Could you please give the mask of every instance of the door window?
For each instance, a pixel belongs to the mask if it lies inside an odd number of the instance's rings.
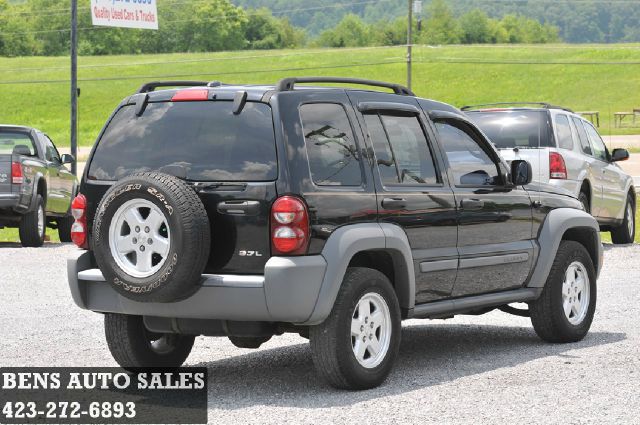
[[[603,161],[608,161],[608,153],[605,145],[603,141],[598,133],[592,125],[585,123],[585,128],[590,140],[593,153],[593,156]]]
[[[446,153],[448,161],[454,177],[455,186],[489,186],[498,185],[500,181],[497,165],[479,143],[474,138],[465,131],[448,123],[442,122],[437,122],[436,126]]]
[[[583,153],[589,155],[593,155],[591,147],[588,140],[587,134],[582,123],[582,120],[578,119],[579,118],[571,117],[576,127],[578,136]]]
[[[57,164],[61,164],[61,159],[59,154],[57,150],[50,139],[45,135],[43,135],[43,139],[45,143],[45,158],[49,161]]]
[[[569,150],[573,150],[573,140],[571,128],[569,121],[566,115],[558,115],[556,118],[556,126],[558,141],[558,147]]]
[[[338,104],[318,104],[301,105],[300,111],[311,173],[314,183],[321,186],[360,186],[362,182],[362,175],[360,163],[360,157],[349,120],[344,108]]]
[[[416,116],[385,114],[366,114],[365,121],[373,144],[378,166],[383,184],[404,184],[408,185],[423,184],[435,185],[439,182],[432,153],[421,125]]]

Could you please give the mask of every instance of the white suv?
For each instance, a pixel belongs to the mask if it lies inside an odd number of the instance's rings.
[[[610,231],[615,244],[633,243],[635,235],[635,207],[636,199],[633,179],[622,170],[616,162],[627,160],[630,154],[624,149],[615,149],[610,153],[595,127],[587,120],[567,109],[545,104],[530,103],[524,104],[510,103],[472,106],[462,108],[468,115],[487,135],[507,161],[526,160],[532,165],[534,173],[534,183],[553,191],[569,192],[583,203],[585,209],[597,219],[603,231]]]

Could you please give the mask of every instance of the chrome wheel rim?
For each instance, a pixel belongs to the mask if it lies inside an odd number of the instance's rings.
[[[116,212],[111,222],[109,230],[109,244],[112,255],[118,266],[128,275],[138,278],[145,278],[153,275],[162,267],[168,258],[171,247],[171,238],[167,219],[164,213],[153,203],[144,199],[134,199],[123,204]]]
[[[372,292],[364,295],[358,302],[352,315],[351,330],[351,341],[353,354],[360,365],[368,369],[377,367],[385,358],[389,349],[392,329],[390,311],[388,306],[384,299],[381,295]]]
[[[44,210],[42,206],[38,206],[37,219],[37,225],[38,233],[42,238],[44,234],[45,224],[45,217]]]
[[[566,319],[573,325],[580,325],[584,320],[588,312],[590,301],[590,288],[589,277],[585,267],[581,262],[575,261],[569,265],[565,273],[565,277],[562,288],[562,293],[563,309]]]
[[[635,222],[634,219],[633,209],[632,204],[628,203],[627,207],[626,216],[629,235],[631,237],[633,237],[634,233]]]

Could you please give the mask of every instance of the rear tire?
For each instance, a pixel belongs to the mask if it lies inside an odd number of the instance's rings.
[[[401,333],[401,318],[399,305],[394,289],[386,276],[376,270],[365,268],[348,268],[333,308],[327,319],[322,324],[310,327],[310,342],[313,360],[318,374],[332,386],[343,389],[359,390],[377,387],[386,379],[392,368],[399,349]]]
[[[528,304],[533,326],[539,337],[547,342],[558,343],[576,342],[582,340],[589,330],[595,313],[597,295],[596,274],[592,259],[584,246],[574,241],[562,241],[560,245],[543,291],[539,299]]]
[[[118,364],[125,369],[134,372],[142,368],[152,368],[175,369],[181,366],[190,354],[195,340],[195,336],[175,334],[159,334],[147,330],[141,316],[133,316],[117,314],[105,314],[104,322],[106,339],[110,352]]]
[[[23,247],[41,247],[44,243],[46,231],[46,216],[43,198],[41,195],[37,195],[36,204],[36,208],[32,211],[22,216],[19,228],[19,234],[21,243]]]
[[[58,233],[60,241],[65,243],[72,242],[71,233],[71,228],[74,222],[73,216],[68,215],[58,219],[57,223],[58,229]]]
[[[611,230],[612,243],[617,244],[630,244],[634,242],[635,238],[635,216],[636,212],[635,205],[635,201],[632,195],[628,194],[625,206],[624,219],[621,225]]]

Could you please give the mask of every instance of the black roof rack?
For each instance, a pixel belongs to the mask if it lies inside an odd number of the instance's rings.
[[[147,93],[152,92],[158,88],[163,87],[188,87],[207,86],[208,82],[204,81],[157,81],[144,84],[136,93]]]
[[[503,102],[501,103],[492,103],[475,105],[463,106],[460,110],[465,111],[486,107],[507,106],[530,106],[534,105],[546,109],[557,109],[562,110],[573,113],[575,112],[567,108],[542,102]]]
[[[294,91],[296,83],[335,83],[346,84],[365,85],[375,87],[381,87],[391,89],[395,94],[407,96],[416,96],[411,90],[404,86],[397,84],[390,83],[371,80],[353,78],[331,77],[293,77],[280,80],[275,90],[279,92]]]

